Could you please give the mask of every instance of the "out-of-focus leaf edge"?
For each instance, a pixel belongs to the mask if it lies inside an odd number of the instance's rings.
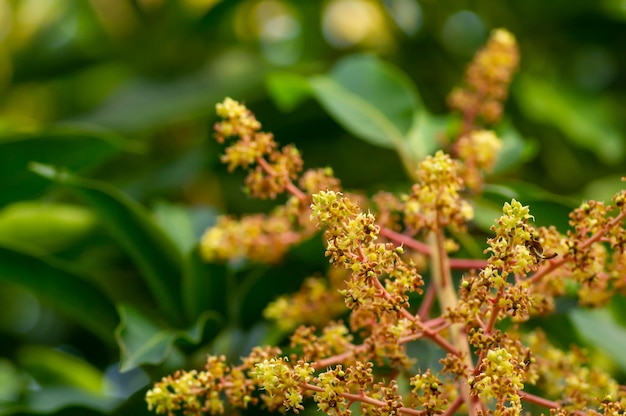
[[[111,343],[113,332],[118,323],[118,317],[114,304],[97,286],[63,267],[60,263],[52,258],[48,258],[21,247],[11,246],[0,242],[0,279],[17,285],[30,291],[39,298],[55,307],[69,318],[79,323],[107,342]]]
[[[174,244],[163,231],[152,220],[149,213],[137,203],[114,188],[101,182],[80,178],[69,173],[58,170],[51,166],[31,162],[30,169],[41,176],[61,185],[66,186],[75,192],[90,204],[113,236],[136,263],[167,319],[176,324],[182,324],[181,284],[182,260]]]

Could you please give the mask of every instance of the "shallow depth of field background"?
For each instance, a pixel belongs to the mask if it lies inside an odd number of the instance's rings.
[[[130,304],[148,320],[154,307],[135,263],[90,207],[72,193],[36,175],[28,168],[30,162],[45,163],[106,184],[141,204],[183,249],[189,249],[220,212],[239,214],[268,210],[275,202],[250,200],[242,191],[243,173],[229,174],[219,162],[220,147],[211,139],[215,103],[227,96],[243,101],[281,144],[293,143],[302,151],[306,167],[331,166],[345,187],[371,193],[381,189],[402,190],[410,185],[395,153],[353,138],[310,97],[294,106],[281,105],[273,80],[286,74],[309,76],[326,72],[342,57],[367,51],[400,68],[413,80],[425,106],[432,114],[446,114],[446,94],[461,82],[466,65],[494,28],[505,27],[518,38],[522,61],[507,103],[505,121],[519,133],[526,162],[488,180],[532,189],[536,198],[552,201],[556,212],[531,211],[539,219],[552,218],[584,198],[608,199],[622,184],[618,179],[626,173],[626,2],[622,0],[478,1],[425,0],[243,1],[176,0],[0,0],[0,243],[64,265],[102,289],[115,305]],[[198,343],[177,340],[159,362],[145,363],[121,374],[118,370],[120,352],[114,333],[95,335],[62,310],[71,290],[33,290],[22,284],[11,255],[0,255],[0,414],[147,414],[142,396],[150,382],[177,368],[197,365],[208,351],[222,351],[236,358],[256,344],[282,339],[260,315],[265,300],[298,287],[304,276],[327,268],[320,240],[306,243],[287,263],[275,267],[216,270],[235,282],[229,289],[240,296],[237,315],[225,312],[217,331],[202,334]],[[564,313],[542,323],[564,347],[573,342],[590,347],[592,357],[624,382],[625,366],[574,328]],[[576,304],[564,302],[562,312]],[[561,215],[558,225],[568,225]]]

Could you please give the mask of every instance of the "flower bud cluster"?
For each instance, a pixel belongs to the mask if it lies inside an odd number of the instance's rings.
[[[397,313],[408,305],[407,292],[419,292],[423,282],[421,276],[416,272],[411,264],[405,264],[400,255],[402,251],[391,244],[376,243],[380,229],[373,215],[362,213],[357,205],[351,199],[333,191],[323,191],[314,195],[311,207],[311,221],[319,226],[326,226],[325,238],[327,242],[326,255],[335,266],[347,269],[352,272],[352,279],[347,282],[347,287],[343,292],[348,306],[352,309],[364,308],[378,314],[388,312]],[[389,277],[383,289],[378,277],[385,274]]]
[[[222,103],[218,103],[216,107],[218,115],[224,119],[214,126],[217,142],[224,143],[228,137],[238,137],[236,141],[225,150],[225,154],[221,158],[222,162],[227,163],[230,172],[237,167],[247,168],[256,165],[250,172],[246,180],[247,189],[256,198],[275,198],[278,194],[283,193],[292,180],[297,179],[303,164],[299,151],[294,146],[285,146],[278,152],[277,145],[272,134],[260,131],[261,125],[250,111],[243,105],[227,97]]]
[[[569,274],[570,278],[579,283],[578,296],[582,303],[593,306],[605,305],[608,300],[617,292],[625,293],[626,287],[626,278],[623,272],[626,268],[626,230],[623,225],[626,214],[626,208],[624,204],[624,192],[622,191],[613,196],[616,205],[608,205],[592,200],[584,203],[570,214],[570,225],[574,228],[568,231],[566,240],[568,263],[563,272]],[[619,208],[617,214],[613,215],[615,208]]]
[[[500,150],[502,147],[502,142],[493,131],[487,130],[472,130],[469,134],[463,135],[455,142],[455,149],[459,159],[463,161],[462,175],[465,185],[470,189],[477,192],[482,188],[483,179],[482,172],[490,172],[494,166]]]
[[[508,87],[519,64],[519,52],[515,37],[509,32],[503,29],[496,29],[491,34],[486,46],[478,51],[467,70],[465,78],[466,87],[453,90],[448,98],[448,102],[450,107],[463,113],[467,119],[479,116],[488,123],[496,123],[501,117],[503,110],[503,104],[508,94]]]
[[[214,128],[216,133],[216,138],[220,143],[224,143],[225,139],[231,136],[235,136],[244,137],[246,141],[251,141],[253,135],[260,131],[261,125],[255,117],[253,113],[242,104],[228,97],[223,102],[216,105],[216,114],[225,120],[216,124]]]
[[[329,272],[328,279],[317,277],[310,277],[305,280],[299,291],[291,295],[282,296],[269,304],[264,311],[264,316],[275,321],[279,327],[285,330],[292,330],[301,325],[309,325],[322,326],[347,311],[344,299],[340,292],[345,288],[346,270],[333,268]]]
[[[237,139],[226,148],[222,160],[231,171],[238,167],[250,170],[246,180],[246,190],[252,196],[258,198],[274,198],[288,190],[293,194],[283,206],[278,207],[269,215],[249,215],[238,220],[225,216],[220,217],[216,225],[206,231],[201,240],[201,249],[204,259],[208,261],[222,261],[241,258],[245,258],[256,261],[272,263],[279,261],[290,247],[311,236],[315,231],[309,220],[307,201],[312,193],[327,189],[339,191],[340,185],[330,168],[305,171],[299,179],[299,183],[304,192],[297,188],[293,183],[299,176],[303,163],[298,149],[289,145],[279,149],[272,134],[260,131],[261,125],[245,106],[227,97],[223,102],[216,105],[217,113],[223,120],[215,124],[216,140],[222,144],[232,137]]]
[[[521,399],[518,393],[524,386],[523,363],[518,362],[508,350],[504,348],[495,348],[489,350],[479,365],[479,372],[477,376],[469,380],[470,385],[474,394],[486,400],[495,398],[496,402],[495,416],[514,415],[519,415],[522,410]]]
[[[471,206],[460,194],[464,185],[459,173],[460,166],[458,162],[440,150],[433,156],[429,156],[420,163],[417,172],[418,181],[412,188],[411,194],[406,197],[404,208],[404,220],[406,225],[413,233],[425,229],[429,230],[440,229],[447,226],[451,226],[458,230],[464,229],[466,222],[473,218],[473,210]]]
[[[485,252],[490,252],[489,265],[493,274],[493,280],[496,288],[501,287],[510,273],[524,275],[530,272],[540,259],[533,246],[535,239],[535,232],[528,221],[535,218],[529,214],[529,206],[524,206],[514,198],[510,203],[504,203],[503,214],[491,228],[496,235],[488,240],[489,247]]]
[[[256,388],[254,382],[243,373],[243,367],[232,369],[226,365],[224,356],[217,357],[211,356],[208,360],[204,371],[178,371],[172,375],[165,377],[146,393],[146,399],[149,410],[153,410],[158,414],[166,414],[171,415],[182,409],[186,415],[200,415],[207,414],[215,415],[224,413],[224,395],[228,398],[230,403],[244,408],[255,403],[257,399],[252,397],[252,393]],[[251,356],[263,357],[277,351],[256,349]]]
[[[310,364],[303,361],[299,361],[293,366],[289,365],[288,360],[283,357],[264,359],[262,362],[256,363],[255,367],[250,372],[250,376],[258,381],[274,403],[276,398],[281,399],[282,408],[286,410],[292,410],[296,413],[304,409],[303,403],[304,397],[301,383],[305,383],[310,381],[315,370]]]
[[[202,257],[207,261],[221,261],[241,258],[245,258],[255,261],[273,263],[281,259],[286,251],[295,244],[300,242],[307,234],[293,230],[292,222],[278,211],[273,214],[267,215],[259,214],[249,215],[236,220],[228,216],[220,216],[216,225],[208,229],[202,237],[200,246]]]
[[[489,247],[484,251],[491,253],[486,267],[477,275],[471,273],[465,276],[461,284],[460,301],[455,309],[447,312],[452,321],[473,325],[482,317],[495,322],[506,317],[511,317],[519,321],[528,319],[532,305],[532,295],[529,282],[519,278],[535,269],[537,264],[544,259],[536,252],[538,243],[535,232],[528,222],[533,218],[528,207],[513,199],[510,203],[504,203],[503,214],[492,228],[496,235],[488,240]],[[510,274],[518,277],[513,284],[508,281]]]
[[[552,346],[542,331],[536,331],[527,335],[526,341],[533,352],[535,359],[534,365],[538,375],[536,384],[546,393],[546,397],[558,400],[566,414],[572,414],[577,410],[584,410],[591,414],[601,414],[593,410],[601,407],[623,406],[626,402],[626,392],[606,372],[590,367],[588,357],[583,350],[573,347],[568,352]]]
[[[557,262],[558,267],[547,266],[537,272],[533,277],[533,302],[537,311],[548,312],[553,310],[555,296],[563,296],[568,288],[572,295],[575,290],[581,304],[588,306],[603,306],[615,293],[626,293],[626,280],[624,272],[626,268],[625,244],[626,234],[624,223],[626,212],[622,203],[624,191],[620,191],[612,198],[616,205],[608,205],[595,201],[589,201],[584,203],[570,214],[570,224],[572,228],[563,236],[553,227],[538,229],[538,241],[543,252],[540,256],[545,257],[548,252],[561,254],[561,260]]]
[[[352,413],[348,408],[346,399],[343,394],[349,391],[348,384],[346,381],[346,374],[341,364],[333,368],[319,374],[316,381],[321,390],[315,393],[314,399],[318,404],[318,408],[324,413],[337,415],[349,415]]]
[[[341,322],[330,322],[325,326],[320,335],[318,335],[315,327],[309,326],[301,326],[296,329],[291,337],[291,347],[301,351],[301,355],[306,361],[317,362],[335,354],[349,352],[353,352],[354,346],[352,343],[353,338],[348,328]]]
[[[439,409],[444,409],[448,403],[450,397],[446,394],[444,394],[443,383],[439,378],[428,369],[425,372],[414,375],[410,380],[410,384],[412,388],[412,398],[416,403],[420,407],[428,414],[435,414],[439,412]]]

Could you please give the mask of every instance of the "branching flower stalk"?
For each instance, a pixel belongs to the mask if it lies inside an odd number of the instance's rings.
[[[522,415],[525,403],[542,406],[552,415],[617,415],[626,411],[626,390],[605,373],[590,366],[585,352],[574,347],[567,351],[554,348],[540,330],[521,331],[518,324],[553,312],[555,299],[566,294],[566,286],[575,287],[582,305],[601,306],[613,294],[626,292],[626,192],[617,192],[611,205],[589,200],[570,214],[570,230],[564,236],[553,227],[534,227],[530,208],[515,200],[504,204],[502,215],[491,228],[493,235],[487,242],[487,259],[453,258],[456,243],[447,236],[464,232],[474,215],[467,191],[480,192],[484,173],[492,166],[500,146],[496,135],[477,127],[477,121],[496,122],[518,57],[513,36],[499,29],[469,68],[466,89],[453,92],[452,107],[464,113],[464,125],[451,147],[419,162],[415,175],[417,181],[406,195],[378,194],[374,203],[344,190],[329,168],[303,171],[300,155],[294,146],[279,148],[272,135],[261,131],[261,125],[245,106],[228,98],[216,108],[222,120],[214,126],[219,143],[234,139],[221,159],[232,169],[247,168],[246,190],[256,198],[273,198],[286,192],[288,201],[268,215],[222,219],[202,237],[203,254],[208,261],[223,261],[241,257],[258,262],[278,263],[287,249],[323,229],[327,256],[334,269],[327,278],[312,275],[297,294],[280,298],[268,306],[265,315],[293,333],[285,347],[257,347],[238,365],[228,364],[225,357],[209,356],[204,370],[179,371],[158,381],[146,396],[149,408],[159,414],[222,414],[229,407],[263,406],[272,411],[300,411],[313,404],[326,415],[350,415],[358,405],[363,415]],[[416,341],[434,343],[445,355],[436,368],[418,368],[407,347]],[[460,280],[453,278],[452,270],[464,271]],[[544,395],[526,392],[528,385]]]

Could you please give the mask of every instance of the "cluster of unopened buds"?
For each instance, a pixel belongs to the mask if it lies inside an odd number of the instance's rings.
[[[301,411],[312,405],[329,415],[369,414],[374,415],[521,415],[529,409],[551,415],[618,415],[626,413],[626,391],[605,372],[591,367],[582,349],[563,350],[552,346],[543,331],[522,329],[519,324],[554,311],[556,298],[575,291],[582,305],[597,306],[626,289],[626,191],[617,192],[610,205],[589,200],[570,214],[571,229],[562,235],[554,228],[535,227],[529,207],[514,199],[504,204],[501,217],[495,220],[483,259],[453,258],[457,243],[449,237],[465,232],[474,212],[467,198],[468,180],[477,191],[484,172],[492,167],[501,144],[493,132],[474,128],[476,115],[494,122],[518,59],[515,39],[507,32],[498,30],[470,67],[467,88],[453,93],[453,107],[463,112],[467,123],[447,153],[440,151],[419,163],[415,185],[404,195],[378,194],[370,200],[344,191],[330,169],[303,171],[299,151],[290,145],[280,149],[272,135],[261,131],[261,125],[245,106],[228,98],[216,108],[222,120],[214,127],[219,142],[233,139],[222,159],[232,169],[239,167],[250,170],[246,185],[251,195],[265,199],[288,193],[287,202],[268,215],[222,219],[202,237],[203,253],[207,261],[221,261],[244,257],[255,261],[278,262],[288,248],[323,229],[327,256],[333,267],[331,275],[309,277],[300,292],[277,300],[266,308],[266,316],[293,333],[285,350],[275,347],[257,347],[239,363],[228,364],[225,357],[210,356],[203,370],[179,371],[158,381],[146,396],[149,408],[160,414],[222,414],[229,408],[263,406],[271,411]],[[422,369],[414,350],[428,341],[442,351],[438,366]]]

